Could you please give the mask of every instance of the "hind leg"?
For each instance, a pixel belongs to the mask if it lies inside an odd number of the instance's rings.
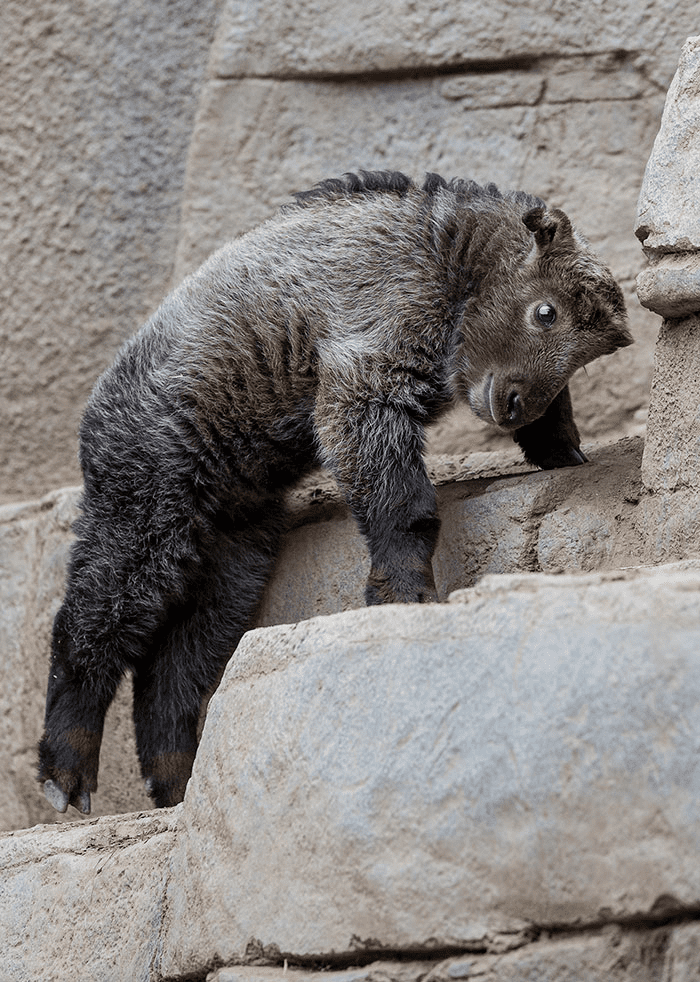
[[[134,675],[134,718],[137,746],[146,787],[157,807],[171,806],[182,800],[191,771],[197,747],[197,726],[203,698],[213,689],[240,639],[251,623],[276,556],[279,536],[278,520],[280,512],[271,505],[266,511],[264,524],[257,523],[246,530],[218,537],[216,555],[209,557],[206,576],[193,583],[187,605],[173,610],[162,632],[158,651],[154,658],[137,669]]]
[[[39,746],[39,780],[43,781],[46,798],[60,812],[65,812],[70,803],[85,815],[91,811],[91,793],[96,790],[100,747],[106,710],[113,699],[122,673],[116,665],[103,662],[102,669],[97,676],[77,657],[69,626],[71,615],[70,600],[59,610],[54,623],[51,664],[48,683],[44,734]]]
[[[38,778],[50,803],[63,813],[70,803],[85,814],[90,812],[91,794],[96,790],[98,765],[105,715],[125,671],[139,664],[150,651],[167,606],[180,590],[181,578],[175,564],[169,563],[163,551],[153,550],[151,555],[139,549],[137,537],[97,519],[97,533],[87,518],[79,520],[83,537],[76,541],[71,557],[66,598],[55,619],[47,693],[44,734],[39,745]]]

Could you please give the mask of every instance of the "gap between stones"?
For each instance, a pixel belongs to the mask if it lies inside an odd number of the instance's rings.
[[[487,940],[459,945],[418,945],[395,948],[382,946],[373,939],[358,941],[361,947],[324,954],[302,955],[281,951],[276,944],[265,945],[252,938],[240,960],[225,962],[215,957],[200,969],[175,976],[159,976],[156,982],[205,982],[209,973],[224,967],[264,967],[277,968],[288,967],[317,972],[361,968],[376,962],[438,962],[466,955],[497,955],[524,948],[544,938],[555,939],[559,935],[583,937],[613,925],[628,930],[652,930],[667,927],[673,927],[700,921],[700,905],[684,906],[668,895],[657,898],[650,912],[620,917],[601,918],[584,924],[576,925],[555,922],[529,925],[520,932],[511,934],[494,934]]]
[[[293,73],[283,72],[267,75],[254,75],[233,73],[219,74],[215,76],[217,80],[241,80],[362,83],[370,84],[444,77],[469,74],[496,74],[507,71],[528,72],[541,67],[545,68],[555,62],[604,56],[609,56],[615,60],[615,68],[619,69],[639,56],[640,52],[635,50],[614,49],[597,51],[578,51],[569,53],[532,55],[518,55],[489,59],[475,59],[453,64],[432,66],[418,65],[404,68],[382,69],[343,73],[326,71]]]

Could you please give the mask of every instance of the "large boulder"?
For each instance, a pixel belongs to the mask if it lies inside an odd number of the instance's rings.
[[[660,917],[700,907],[700,863],[698,734],[700,730],[700,569],[671,569],[575,576],[520,575],[488,577],[443,605],[374,608],[249,632],[233,657],[210,707],[195,767],[185,798],[169,884],[160,969],[166,974],[183,973],[207,958],[233,959],[252,936],[290,956],[470,945],[487,936],[512,936],[531,928]]]

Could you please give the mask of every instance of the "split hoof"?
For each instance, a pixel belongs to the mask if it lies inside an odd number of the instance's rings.
[[[62,814],[66,812],[69,804],[73,805],[78,811],[85,815],[89,815],[91,811],[91,797],[89,791],[75,792],[70,798],[62,788],[55,782],[51,779],[47,779],[44,783],[43,788],[45,797],[55,810]]]

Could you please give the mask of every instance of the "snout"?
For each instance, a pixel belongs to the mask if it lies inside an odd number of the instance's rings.
[[[501,427],[509,429],[515,429],[535,420],[544,413],[553,396],[542,387],[537,386],[523,379],[511,377],[500,377],[490,373],[485,380],[483,394],[483,404],[492,422]]]

